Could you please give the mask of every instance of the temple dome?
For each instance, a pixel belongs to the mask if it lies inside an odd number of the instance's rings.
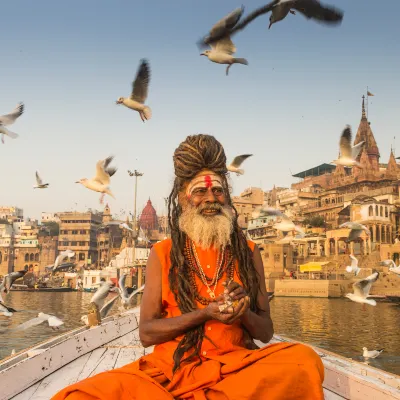
[[[139,221],[139,224],[142,229],[149,230],[155,230],[159,228],[158,223],[158,219],[155,208],[153,206],[150,199],[149,199],[141,214]]]

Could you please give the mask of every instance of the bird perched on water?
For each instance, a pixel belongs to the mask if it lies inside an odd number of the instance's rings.
[[[36,188],[43,189],[48,187],[49,185],[49,183],[46,183],[44,184],[41,178],[38,173],[38,171],[36,171],[36,179],[37,185],[33,187]]]
[[[368,350],[366,347],[363,347],[363,357],[366,358],[375,358],[379,356],[383,351],[384,350],[383,348],[381,349],[369,351]]]
[[[28,271],[22,270],[18,271],[12,272],[4,276],[3,280],[0,285],[0,302],[4,302],[3,301],[2,295],[8,294],[14,282],[18,279],[24,276],[27,272]]]
[[[116,101],[116,104],[122,104],[127,107],[136,111],[138,111],[141,118],[143,122],[151,118],[152,114],[150,107],[147,106],[143,103],[146,101],[148,94],[148,89],[150,78],[150,67],[148,61],[142,58],[136,76],[135,80],[132,84],[132,92],[129,98],[121,97]]]
[[[16,121],[16,119],[22,115],[24,111],[24,105],[23,103],[19,103],[14,109],[11,113],[4,115],[0,116],[0,132],[2,135],[1,141],[4,143],[4,135],[6,135],[13,139],[17,138],[19,135],[7,129],[6,126],[11,125]]]
[[[238,175],[242,175],[244,174],[244,170],[242,169],[240,169],[241,164],[248,158],[252,156],[252,154],[243,154],[245,155],[240,155],[235,157],[231,163],[231,164],[227,166],[228,171],[233,172],[234,172]]]
[[[355,276],[357,276],[361,270],[358,266],[358,259],[352,255],[350,255],[351,261],[352,259],[351,265],[346,267],[346,271],[350,273],[354,273]]]
[[[341,137],[339,147],[340,145],[340,158],[331,162],[336,163],[334,164],[350,167],[356,166],[361,167],[360,163],[355,160],[359,154],[364,143],[363,141],[352,147],[352,134],[350,126],[347,126],[343,131]]]
[[[236,51],[236,47],[228,34],[225,37],[210,44],[211,50],[206,50],[199,55],[207,56],[210,61],[221,64],[227,64],[226,75],[228,75],[231,66],[236,63],[248,65],[247,59],[241,58],[236,58],[232,56]],[[223,31],[229,31],[230,27],[234,27],[244,12],[244,6],[233,11],[215,24],[211,29],[210,36],[214,36]]]
[[[318,22],[326,24],[335,25],[340,24],[343,18],[343,12],[331,6],[325,6],[321,4],[319,0],[279,0],[278,4],[275,4],[271,11],[269,29],[270,29],[273,24],[282,20],[290,13],[296,14],[295,10],[299,11],[302,14],[308,19],[313,19]]]
[[[115,199],[109,187],[110,183],[110,178],[114,175],[118,168],[110,167],[108,166],[112,161],[114,157],[110,156],[103,160],[98,161],[96,165],[96,176],[91,179],[83,178],[76,182],[81,184],[91,190],[102,193],[100,200],[100,204],[103,204],[103,200],[106,193]]]
[[[345,223],[340,225],[339,228],[346,228],[350,229],[349,235],[347,239],[345,240],[347,244],[348,243],[355,240],[359,238],[364,231],[368,237],[370,234],[370,232],[368,227],[362,224],[355,222],[347,222]]]
[[[372,299],[366,299],[369,297],[369,293],[373,283],[377,281],[380,273],[376,271],[376,272],[365,278],[358,281],[353,284],[353,293],[349,293],[344,296],[355,302],[368,304],[376,307],[376,301]]]

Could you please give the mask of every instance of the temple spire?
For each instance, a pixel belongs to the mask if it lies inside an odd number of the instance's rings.
[[[366,119],[365,120],[367,119],[365,109],[365,97],[363,94],[362,99],[363,99],[362,102],[362,119]]]

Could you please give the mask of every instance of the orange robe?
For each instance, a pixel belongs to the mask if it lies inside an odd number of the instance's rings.
[[[204,338],[201,351],[202,364],[195,366],[196,360],[189,364],[184,363],[173,375],[173,353],[182,336],[168,342],[154,346],[153,352],[124,367],[99,374],[67,387],[54,396],[52,400],[126,400],[137,399],[168,400],[172,399],[215,400],[263,399],[272,400],[323,400],[322,382],[324,375],[323,365],[318,355],[308,346],[290,343],[272,344],[260,349],[248,350],[243,345],[243,331],[239,321],[229,326],[213,319],[205,323],[205,332],[211,341]],[[173,294],[169,289],[168,278],[170,259],[171,240],[168,239],[153,245],[162,266],[162,306],[167,319],[181,315]],[[203,250],[197,246],[197,251],[200,262],[206,274],[211,277],[214,273],[217,261],[217,252],[213,250]],[[207,289],[196,276],[198,288],[202,296],[208,298]],[[216,296],[223,292],[222,282],[226,279],[224,275],[217,285]],[[235,270],[234,281],[241,282]],[[249,246],[253,251],[255,244],[249,241]],[[198,302],[198,308],[205,307]]]

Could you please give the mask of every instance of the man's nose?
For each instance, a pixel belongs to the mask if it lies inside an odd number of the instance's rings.
[[[216,197],[210,186],[207,191],[204,198],[204,201],[208,203],[212,202],[213,203],[217,201]]]

